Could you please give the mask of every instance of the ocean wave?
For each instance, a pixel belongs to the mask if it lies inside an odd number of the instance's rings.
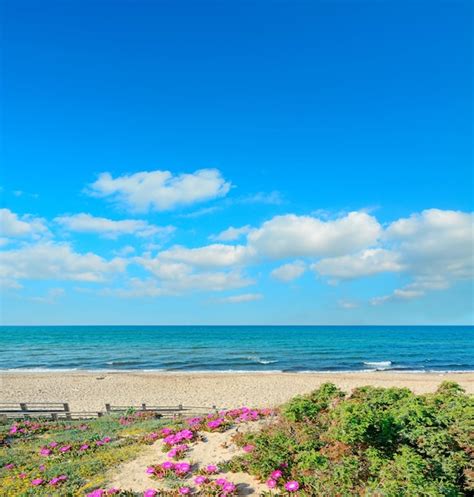
[[[377,370],[382,370],[391,369],[392,363],[393,365],[392,361],[364,361],[363,364],[370,367],[374,368]]]
[[[264,365],[273,364],[278,362],[278,360],[263,359],[258,356],[247,356],[246,359],[255,363]]]

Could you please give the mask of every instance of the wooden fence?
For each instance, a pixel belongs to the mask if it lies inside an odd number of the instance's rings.
[[[64,419],[68,420],[77,419],[89,419],[106,415],[119,414],[124,414],[128,412],[152,412],[156,413],[158,417],[168,418],[208,414],[212,412],[218,412],[216,406],[209,407],[199,406],[186,406],[182,405],[174,406],[154,406],[143,403],[139,406],[118,406],[109,404],[105,404],[105,411],[71,411],[68,403],[59,402],[55,403],[22,402],[18,403],[0,402],[0,419],[22,419],[49,418],[53,420]]]

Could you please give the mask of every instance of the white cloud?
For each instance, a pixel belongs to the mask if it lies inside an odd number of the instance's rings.
[[[386,237],[389,242],[395,245],[402,256],[404,262],[410,270],[419,276],[430,277],[444,275],[447,279],[452,280],[472,278],[474,274],[474,215],[470,213],[434,209],[430,209],[392,223],[386,231]]]
[[[173,175],[170,171],[157,170],[151,171],[145,171],[113,178],[111,174],[107,172],[100,174],[97,180],[89,186],[88,193],[93,196],[100,197],[108,197],[129,209],[135,212],[145,212],[149,210],[164,211],[173,209],[177,207],[190,205],[207,200],[225,196],[231,188],[231,183],[225,181],[218,169],[202,169],[190,174]]]
[[[330,221],[325,221],[309,216],[297,216],[293,214],[277,216],[266,222],[258,229],[251,231],[248,236],[249,244],[260,255],[275,259],[291,257],[315,257],[344,255],[369,246],[375,244],[383,229],[375,218],[363,212],[352,212],[341,218]]]
[[[150,224],[146,221],[129,219],[117,221],[100,217],[95,217],[89,214],[83,213],[73,215],[56,217],[55,221],[66,229],[70,231],[82,233],[95,233],[105,237],[115,239],[122,235],[133,235],[145,238],[156,236],[167,236],[176,230],[173,226],[168,226],[162,227]]]
[[[36,239],[48,233],[45,220],[41,218],[34,217],[30,215],[17,216],[17,214],[6,208],[2,208],[0,211],[0,234],[5,237],[17,238],[30,237]]]
[[[293,261],[295,262],[285,264],[275,269],[271,272],[271,276],[281,281],[288,282],[293,280],[301,276],[305,272],[306,268],[306,264],[302,261]]]
[[[242,236],[248,234],[252,229],[250,225],[246,225],[239,228],[232,227],[232,226],[223,231],[216,235],[211,235],[209,238],[212,240],[225,242],[234,241],[238,239]]]
[[[247,247],[240,245],[213,244],[197,248],[188,248],[181,246],[176,246],[169,249],[158,254],[158,258],[164,261],[183,263],[194,266],[207,268],[218,267],[227,267],[242,264],[248,259],[250,253]]]
[[[255,301],[263,299],[263,295],[259,293],[247,293],[245,294],[235,295],[219,299],[220,302],[227,303],[239,303]]]
[[[237,200],[238,203],[247,204],[251,204],[258,203],[274,205],[279,205],[283,203],[283,197],[279,191],[273,191],[269,193],[260,192],[250,195],[241,198]]]
[[[91,252],[82,254],[74,251],[68,243],[40,242],[36,244],[24,246],[16,249],[0,252],[0,279],[13,285],[18,285],[18,281],[27,280],[71,280],[87,282],[99,282],[104,281],[106,277],[125,270],[126,263],[124,259],[116,258],[109,261]]]
[[[400,219],[390,224],[386,231],[384,240],[394,246],[400,255],[400,261],[406,267],[406,272],[412,276],[412,282],[390,294],[372,299],[372,304],[377,305],[394,300],[418,298],[430,291],[443,290],[448,288],[458,281],[472,279],[474,275],[474,214],[468,213],[436,209],[430,209],[412,215],[408,218]]]
[[[337,279],[349,279],[363,277],[385,272],[401,272],[404,268],[400,261],[400,254],[380,248],[376,249],[367,249],[355,254],[347,255],[339,257],[325,258],[313,264],[311,268],[315,270],[320,274],[324,276],[330,276]]]
[[[169,293],[176,294],[185,293],[191,291],[220,291],[239,288],[251,285],[255,283],[255,281],[244,276],[241,271],[233,269],[226,271],[204,271],[188,263],[182,262],[163,260],[159,254],[156,258],[144,257],[137,257],[133,260],[142,266],[153,274],[159,282],[159,288]]]
[[[134,247],[130,245],[126,245],[126,246],[114,251],[114,254],[120,257],[125,257],[134,253],[135,252],[135,248]]]

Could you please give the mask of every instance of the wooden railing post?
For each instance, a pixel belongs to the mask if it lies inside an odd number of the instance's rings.
[[[107,413],[110,413],[111,411],[111,405],[107,403],[106,402],[105,406]]]
[[[142,410],[145,411],[147,410],[147,408],[145,403],[142,403]]]
[[[71,418],[70,408],[68,403],[63,403],[63,407],[66,414],[66,419],[70,420]]]
[[[20,407],[21,411],[23,411],[25,414],[23,416],[24,418],[28,418],[28,415],[25,413],[27,413],[28,409],[27,408],[27,404],[25,403],[20,403]]]

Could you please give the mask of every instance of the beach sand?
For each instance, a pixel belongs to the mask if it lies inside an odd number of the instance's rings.
[[[371,385],[382,387],[408,387],[416,393],[433,392],[443,380],[457,381],[468,393],[474,394],[474,372],[438,374],[432,373],[404,373],[382,372],[360,373],[225,373],[145,373],[141,372],[113,373],[74,372],[56,373],[1,373],[0,378],[0,401],[9,402],[69,402],[72,411],[103,411],[105,403],[116,405],[139,405],[144,402],[150,405],[175,405],[229,408],[245,405],[257,407],[275,407],[296,395],[310,392],[325,382],[333,382],[347,392],[358,386]]]

